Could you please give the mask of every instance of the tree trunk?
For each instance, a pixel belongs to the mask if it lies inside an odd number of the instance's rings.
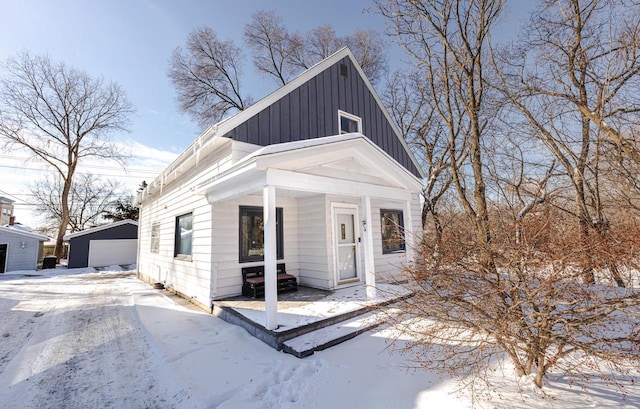
[[[62,202],[61,210],[62,212],[61,217],[61,221],[56,238],[56,242],[54,250],[54,254],[58,260],[62,259],[64,254],[63,242],[63,238],[67,230],[68,225],[70,220],[69,207],[69,202],[68,204],[70,189],[71,191],[72,178],[73,174],[70,170],[69,174],[64,179],[64,183],[63,190],[61,194],[61,204]]]
[[[539,356],[536,360],[537,369],[536,371],[536,375],[534,380],[534,384],[539,388],[542,389],[543,385],[543,382],[545,374],[545,367],[544,356]]]

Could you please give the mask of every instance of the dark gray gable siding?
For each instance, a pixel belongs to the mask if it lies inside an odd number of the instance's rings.
[[[106,229],[69,239],[69,244],[70,248],[68,262],[68,268],[79,268],[88,266],[89,244],[90,240],[103,240],[126,239],[137,239],[137,235],[138,227],[132,224],[127,223],[111,228]]]
[[[331,66],[229,132],[224,136],[240,141],[263,146],[279,143],[329,136],[338,134],[338,109],[362,118],[363,133],[398,162],[415,175],[421,177],[419,172],[382,111],[348,56]],[[340,74],[340,64],[346,64],[348,73],[346,77]]]

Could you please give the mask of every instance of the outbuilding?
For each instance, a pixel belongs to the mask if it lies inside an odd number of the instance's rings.
[[[9,226],[0,226],[0,273],[21,270],[35,270],[43,254],[43,243],[49,239],[47,236],[35,233],[15,227]]]
[[[124,220],[74,233],[65,236],[63,240],[69,242],[68,268],[94,267],[136,264],[137,254],[138,222],[131,220]]]

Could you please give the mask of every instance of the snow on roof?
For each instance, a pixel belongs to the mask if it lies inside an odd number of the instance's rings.
[[[121,221],[103,225],[99,226],[89,229],[69,234],[64,236],[63,239],[65,241],[88,234],[121,226],[126,224],[130,224],[138,227],[138,223],[133,220],[127,219]]]
[[[5,225],[0,227],[0,232],[7,233],[11,233],[16,234],[27,237],[37,239],[40,241],[45,241],[50,240],[48,236],[33,232],[28,227],[20,225]]]

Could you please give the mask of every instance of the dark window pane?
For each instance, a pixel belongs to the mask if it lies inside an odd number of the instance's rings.
[[[256,207],[240,206],[240,217],[239,236],[240,240],[239,256],[240,262],[260,261],[264,260],[264,238],[263,207]],[[277,258],[280,259],[284,258],[283,243],[282,208],[276,208],[276,215]]]
[[[192,230],[193,217],[192,213],[189,213],[176,218],[175,246],[174,253],[175,256],[182,255],[190,256],[192,253],[192,244],[193,228]]]
[[[401,252],[405,251],[405,245],[403,223],[403,212],[399,210],[381,210],[381,231],[383,252],[384,254],[396,252]]]
[[[359,128],[359,118],[356,117],[354,118],[342,114],[341,113],[339,117],[340,121],[340,134],[346,133],[350,133],[361,132]]]

